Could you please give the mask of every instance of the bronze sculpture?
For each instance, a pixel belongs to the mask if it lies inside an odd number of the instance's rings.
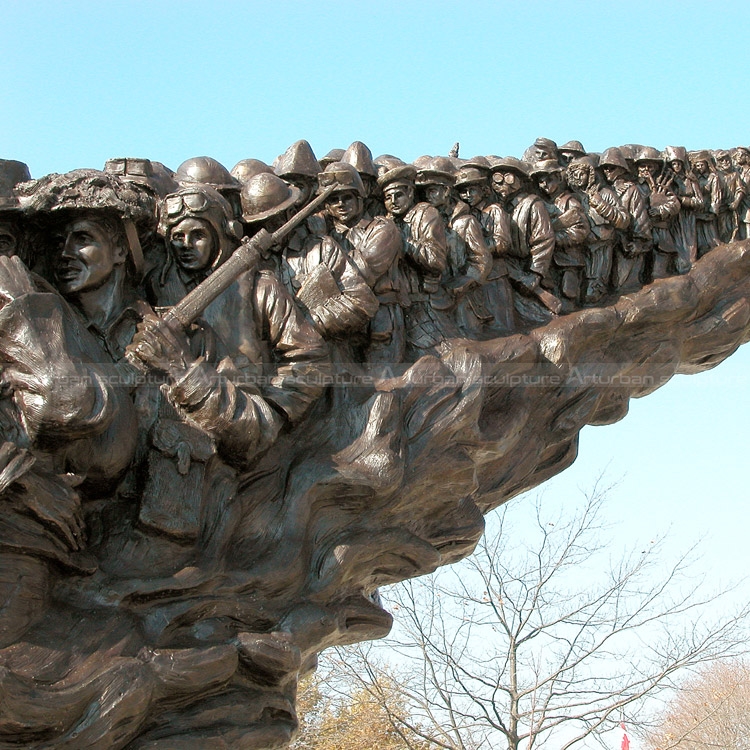
[[[469,554],[483,532],[483,514],[571,464],[583,424],[606,424],[625,416],[630,397],[645,395],[675,374],[713,367],[750,336],[750,247],[746,242],[749,151],[703,152],[630,146],[588,156],[580,143],[537,139],[525,161],[509,157],[422,156],[411,166],[388,154],[375,159],[360,141],[320,169],[308,142],[296,142],[274,166],[246,158],[230,172],[208,156],[187,160],[175,173],[148,159],[109,159],[104,171],[84,170],[32,180],[21,162],[0,161],[0,358],[2,363],[0,473],[0,748],[281,748],[295,732],[295,685],[323,648],[387,633],[391,617],[378,605],[377,586],[426,573]]]

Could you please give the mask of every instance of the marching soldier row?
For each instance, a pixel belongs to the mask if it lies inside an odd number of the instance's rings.
[[[83,169],[33,180],[22,162],[0,160],[0,354],[2,361],[0,476],[12,476],[15,495],[0,487],[6,505],[0,532],[0,594],[7,603],[0,624],[0,648],[11,643],[40,616],[51,568],[90,573],[97,565],[110,576],[169,575],[201,556],[218,561],[230,547],[244,477],[284,433],[306,419],[333,376],[383,375],[426,354],[440,354],[456,337],[487,339],[529,329],[585,305],[601,304],[654,279],[689,271],[691,264],[720,243],[750,237],[750,150],[715,152],[625,147],[589,155],[574,141],[558,149],[553,142],[539,138],[524,157],[421,157],[410,164],[388,154],[375,159],[361,142],[317,160],[306,140],[295,143],[272,165],[246,158],[229,171],[211,157],[190,158],[174,172],[148,159],[112,159],[103,171]],[[336,388],[328,406],[349,408],[358,394]],[[31,582],[22,594],[3,586],[22,574]],[[186,301],[197,299],[192,315],[179,316]],[[132,371],[155,373],[154,382],[136,379]]]
[[[574,140],[558,148],[554,142],[539,137],[519,160],[513,157],[421,157],[410,164],[388,154],[375,159],[361,141],[318,160],[306,140],[295,143],[270,166],[256,159],[243,159],[230,171],[208,156],[189,159],[174,172],[147,159],[112,159],[104,167],[108,178],[145,189],[157,205],[140,251],[140,293],[153,307],[171,305],[225,261],[242,237],[273,231],[328,186],[332,187],[321,209],[309,216],[284,242],[265,251],[262,266],[279,280],[304,316],[342,361],[381,364],[402,363],[439,350],[446,338],[490,338],[541,325],[554,316],[634,290],[654,279],[687,272],[698,258],[722,242],[748,238],[750,229],[750,150],[687,153],[683,147],[654,148],[629,145],[590,155]],[[48,178],[33,182],[21,162],[1,162],[0,254],[20,254],[61,289],[60,267],[50,255],[38,211],[30,210],[34,195]],[[56,176],[59,191],[64,190],[65,176]]]

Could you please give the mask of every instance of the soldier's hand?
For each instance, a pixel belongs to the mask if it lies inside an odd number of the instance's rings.
[[[150,369],[167,374],[176,379],[190,367],[193,359],[187,337],[183,331],[172,328],[161,319],[154,315],[147,315],[139,325],[136,333],[127,349],[128,357],[138,359]]]
[[[3,303],[11,301],[25,294],[30,293],[35,291],[34,283],[28,270],[21,260],[16,256],[10,257],[0,256],[0,302]]]
[[[652,207],[653,208],[649,208],[648,213],[649,217],[653,218],[657,218],[661,215],[660,214],[658,210]]]

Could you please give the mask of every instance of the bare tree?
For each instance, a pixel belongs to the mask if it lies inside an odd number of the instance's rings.
[[[512,524],[513,504],[499,513],[499,529],[481,542],[475,554],[464,562],[434,576],[400,584],[382,595],[397,617],[395,633],[376,647],[371,644],[338,651],[338,664],[372,693],[383,665],[382,653],[390,653],[389,664],[397,665],[402,704],[410,709],[397,717],[403,726],[413,726],[436,747],[454,750],[499,747],[503,741],[510,750],[531,749],[552,741],[556,750],[565,750],[614,728],[621,720],[641,724],[645,700],[673,687],[681,671],[737,653],[743,643],[748,608],[724,617],[717,615],[717,595],[691,574],[692,549],[668,566],[664,561],[662,538],[613,558],[601,512],[607,491],[598,484],[576,511],[547,517],[538,498],[533,533],[518,537]]]
[[[684,682],[660,718],[658,728],[648,734],[648,746],[654,750],[748,750],[750,746],[750,668],[745,661],[734,660],[712,664]]]

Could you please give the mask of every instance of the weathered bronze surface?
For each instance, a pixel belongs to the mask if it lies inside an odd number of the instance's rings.
[[[295,143],[272,165],[245,158],[230,171],[208,156],[186,160],[175,172],[149,159],[111,158],[103,171],[83,170],[32,180],[22,162],[0,161],[0,425],[0,747],[155,750],[283,747],[294,733],[296,683],[324,647],[385,635],[392,619],[379,605],[377,587],[435,570],[470,553],[483,532],[483,514],[571,465],[583,425],[611,423],[625,416],[630,398],[646,395],[677,373],[699,372],[719,363],[750,337],[750,151],[663,151],[631,145],[589,155],[576,140],[561,146],[540,137],[521,159],[493,157],[424,156],[409,165],[389,154],[377,158],[359,141],[318,161],[306,140]]]

